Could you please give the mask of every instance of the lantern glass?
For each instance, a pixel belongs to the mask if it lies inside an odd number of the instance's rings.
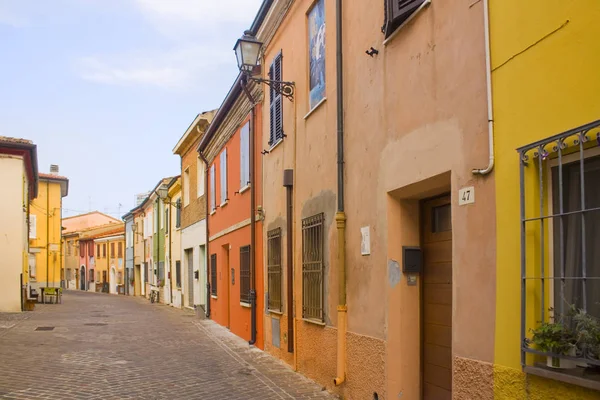
[[[262,43],[257,40],[253,37],[245,33],[242,38],[238,39],[234,48],[236,55],[238,67],[241,71],[251,72],[258,64],[259,56]]]

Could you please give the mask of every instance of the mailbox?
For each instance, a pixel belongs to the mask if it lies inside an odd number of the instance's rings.
[[[418,247],[402,246],[403,270],[404,273],[422,273],[422,249]]]

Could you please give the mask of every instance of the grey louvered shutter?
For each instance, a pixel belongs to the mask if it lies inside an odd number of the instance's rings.
[[[282,95],[273,89],[271,87],[270,92],[270,125],[269,146],[274,144],[283,138],[283,112]],[[274,59],[269,70],[269,76],[271,80],[278,81],[282,81],[282,53],[280,52]]]
[[[387,37],[398,27],[410,17],[426,0],[386,0],[385,19],[384,32]]]

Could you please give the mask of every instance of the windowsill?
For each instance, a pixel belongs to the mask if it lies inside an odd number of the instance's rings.
[[[560,370],[556,371],[548,367],[546,367],[541,364],[536,364],[536,366],[524,366],[523,371],[527,374],[533,375],[566,383],[595,390],[600,390],[600,373],[588,377],[584,376],[585,370],[584,368],[578,367],[574,369]],[[597,379],[590,379],[594,376]]]
[[[228,199],[226,200],[220,204],[220,208],[222,208],[228,204]]]
[[[270,146],[269,152],[271,152],[283,142],[283,138],[278,140],[275,143]]]
[[[383,41],[383,45],[385,46],[394,39],[397,35],[402,29],[405,26],[411,21],[413,20],[416,15],[417,15],[425,8],[430,4],[431,4],[431,0],[425,0],[418,9],[414,11],[412,15],[399,26]]]
[[[247,185],[241,188],[238,193],[241,194],[248,190],[249,188],[250,190],[250,186],[248,183]]]
[[[305,120],[315,112],[327,99],[327,97],[325,97],[319,101],[304,117]]]
[[[210,212],[209,216],[210,214],[211,216],[215,214],[216,213],[216,209],[214,209]]]
[[[281,317],[285,314],[282,311],[272,310],[269,309],[268,312],[270,314],[274,314],[278,317]]]
[[[245,308],[251,308],[251,304],[244,302],[240,302],[240,306],[244,307]]]
[[[212,295],[211,293],[211,298],[216,300],[217,299],[219,298],[215,295]]]
[[[325,322],[318,320],[303,318],[302,319],[303,321],[309,323],[320,326],[326,326]]]

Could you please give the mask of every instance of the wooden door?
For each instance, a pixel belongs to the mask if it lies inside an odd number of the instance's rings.
[[[443,400],[452,398],[452,227],[450,197],[446,196],[423,202],[422,232],[423,242],[422,316],[422,383],[424,400]]]

